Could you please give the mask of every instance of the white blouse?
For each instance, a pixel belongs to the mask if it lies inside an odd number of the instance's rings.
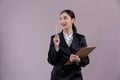
[[[73,32],[69,35],[67,35],[67,34],[63,32],[63,35],[66,42],[69,47],[70,47],[71,44],[73,40]]]

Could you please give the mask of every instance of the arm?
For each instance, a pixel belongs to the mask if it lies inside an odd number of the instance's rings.
[[[80,64],[78,64],[82,67],[84,67],[89,64],[90,60],[89,62],[89,57],[88,56],[86,57],[81,59]],[[87,45],[85,37],[82,37],[81,41],[82,40],[81,48],[82,47],[87,47]]]
[[[53,39],[54,35],[53,37],[52,35],[50,45],[48,53],[48,59],[47,57],[48,62],[52,65],[55,65],[59,58],[59,54],[60,56],[59,52],[60,54],[60,48],[58,51],[56,50],[54,44]]]

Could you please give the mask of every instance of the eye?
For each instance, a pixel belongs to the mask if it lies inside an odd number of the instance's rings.
[[[68,19],[67,16],[62,17],[65,19]]]
[[[62,18],[59,19],[62,20]]]

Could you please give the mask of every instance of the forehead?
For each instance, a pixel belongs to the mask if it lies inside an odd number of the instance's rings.
[[[60,17],[65,17],[63,16],[71,17],[65,12],[61,14]]]

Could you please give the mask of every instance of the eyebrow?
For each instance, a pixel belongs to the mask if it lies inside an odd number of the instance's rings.
[[[63,16],[63,18],[66,17],[68,16]],[[60,18],[61,18],[61,17],[60,16]]]

